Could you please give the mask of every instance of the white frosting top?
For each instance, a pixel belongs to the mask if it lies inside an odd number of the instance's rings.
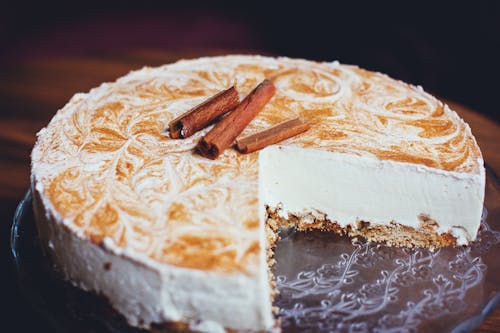
[[[112,83],[105,83],[86,94],[76,94],[40,134],[32,155],[32,172],[55,211],[72,230],[96,243],[107,242],[155,261],[182,267],[221,272],[242,272],[250,275],[257,274],[261,233],[258,200],[258,153],[242,155],[229,148],[215,162],[193,153],[193,148],[209,127],[184,140],[170,140],[165,129],[171,120],[218,92],[235,83],[242,98],[265,78],[272,80],[277,88],[277,93],[241,135],[247,135],[285,120],[299,116],[313,125],[310,130],[281,144],[329,151],[398,162],[412,163],[454,173],[480,174],[482,169],[481,154],[468,126],[449,108],[419,88],[392,79],[384,75],[337,63],[320,63],[302,60],[253,56],[228,56],[182,61],[156,68],[145,68],[131,73]]]

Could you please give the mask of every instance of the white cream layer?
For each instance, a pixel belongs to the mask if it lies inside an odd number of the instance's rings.
[[[327,215],[327,219],[338,222],[342,227],[349,225],[356,227],[356,221],[368,221],[375,224],[386,225],[393,222],[419,229],[419,215],[428,217],[437,222],[439,233],[451,232],[456,238],[459,245],[464,245],[475,239],[481,218],[484,197],[485,179],[484,168],[480,175],[445,171],[420,165],[390,161],[382,161],[374,158],[327,152],[316,149],[306,149],[289,146],[271,146],[261,152],[259,163],[259,179],[262,184],[261,189],[262,200],[271,207],[282,207],[280,213],[286,217],[289,213],[298,214],[318,211]]]
[[[270,291],[265,254],[264,227],[261,233],[261,263],[257,277],[243,274],[224,274],[177,267],[158,263],[147,257],[118,248],[110,239],[105,239],[103,246],[96,245],[75,230],[70,223],[55,213],[49,201],[44,197],[41,183],[36,181],[36,177],[32,177],[32,189],[35,215],[41,241],[49,253],[58,270],[73,284],[87,291],[92,291],[107,298],[113,307],[124,316],[132,326],[147,328],[153,323],[176,321],[188,323],[195,331],[212,333],[223,332],[227,329],[268,331],[275,325],[271,309]]]

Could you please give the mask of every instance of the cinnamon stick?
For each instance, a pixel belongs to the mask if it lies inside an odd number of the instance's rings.
[[[266,79],[261,83],[230,113],[227,116],[214,126],[198,144],[197,149],[200,154],[208,158],[213,159],[217,158],[224,150],[232,144],[235,139],[273,96],[275,92],[275,88],[272,82]]]
[[[285,121],[277,125],[257,133],[236,140],[236,148],[242,153],[250,153],[299,134],[308,130],[311,126],[310,124],[302,121],[298,118]]]
[[[226,113],[236,107],[239,102],[239,96],[236,88],[233,86],[217,94],[173,120],[169,124],[170,137],[174,139],[183,138],[187,138],[210,124],[218,117]]]

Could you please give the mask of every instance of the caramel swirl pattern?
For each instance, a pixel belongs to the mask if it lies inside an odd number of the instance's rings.
[[[228,56],[184,61],[157,68],[146,68],[131,73],[112,83],[106,83],[86,94],[77,94],[53,119],[46,129],[42,130],[33,152],[33,174],[43,186],[45,195],[56,210],[69,224],[97,243],[108,237],[118,246],[149,257],[159,262],[190,268],[228,272],[241,271],[254,274],[260,251],[259,237],[257,153],[242,156],[230,148],[214,162],[192,153],[192,149],[208,128],[185,140],[172,140],[166,135],[165,127],[173,119],[217,92],[235,83],[243,96],[265,78],[273,80],[278,92],[261,113],[251,122],[242,135],[246,135],[271,126],[284,120],[299,116],[310,121],[313,126],[308,132],[288,140],[284,144],[373,157],[381,159],[420,164],[449,171],[480,173],[481,154],[468,126],[448,107],[419,88],[396,81],[384,75],[336,63],[319,63],[302,60],[248,56]]]

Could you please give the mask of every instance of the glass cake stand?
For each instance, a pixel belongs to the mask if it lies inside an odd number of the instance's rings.
[[[283,230],[275,252],[277,263],[273,269],[280,293],[274,303],[280,308],[279,315],[283,332],[430,332],[468,332],[477,327],[500,303],[500,197],[500,184],[495,174],[487,167],[485,207],[478,239],[467,248],[444,248],[434,252],[424,249],[393,248],[316,231],[306,232]],[[16,209],[11,234],[11,247],[18,275],[18,281],[25,297],[57,332],[145,332],[139,329],[133,328],[104,301],[96,295],[82,291],[59,279],[42,253],[38,240],[31,203],[31,195],[29,191]]]

